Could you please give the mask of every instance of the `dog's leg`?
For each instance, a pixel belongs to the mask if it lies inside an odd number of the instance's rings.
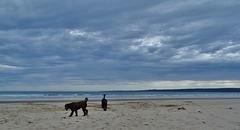
[[[88,110],[86,108],[82,108],[84,115],[84,116],[88,115]]]
[[[82,108],[82,110],[84,114],[83,116],[84,116],[88,115],[86,113],[86,108]]]
[[[76,109],[75,112],[76,116],[78,116],[78,113]]]
[[[71,117],[73,115],[74,111],[72,110],[70,115],[68,116]]]

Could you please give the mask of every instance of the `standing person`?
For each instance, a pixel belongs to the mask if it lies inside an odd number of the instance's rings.
[[[102,100],[102,107],[105,112],[107,109],[107,99],[105,99],[106,95],[107,94],[102,95],[104,96]]]

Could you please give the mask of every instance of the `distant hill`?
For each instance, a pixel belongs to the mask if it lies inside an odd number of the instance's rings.
[[[102,91],[105,92],[240,92],[240,88],[199,88],[197,89],[158,89],[146,90],[142,90],[124,91],[125,90],[121,91]]]
[[[154,91],[159,92],[157,91],[162,92],[240,92],[240,88],[211,88],[207,89],[203,88],[198,88],[200,89],[175,89],[161,90],[153,89],[155,90],[143,90],[146,91]]]

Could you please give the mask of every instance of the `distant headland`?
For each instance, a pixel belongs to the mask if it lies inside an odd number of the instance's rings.
[[[107,91],[110,92],[240,92],[240,88],[198,88],[196,89],[157,89],[141,90],[135,90],[123,91],[125,90],[121,91]]]

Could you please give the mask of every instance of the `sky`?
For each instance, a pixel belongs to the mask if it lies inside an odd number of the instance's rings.
[[[0,91],[90,91],[115,90],[171,89],[192,88],[240,88],[240,0],[234,0],[130,0],[128,1],[116,0],[17,0],[0,0]]]

